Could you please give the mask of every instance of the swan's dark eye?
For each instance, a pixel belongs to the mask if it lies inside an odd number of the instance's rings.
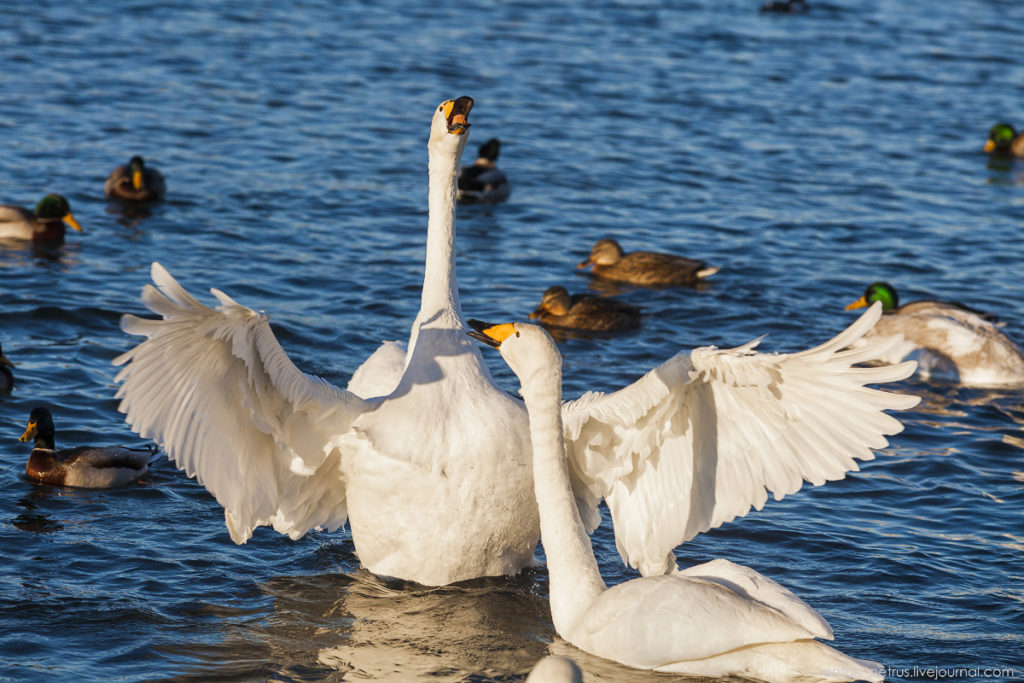
[[[520,337],[520,334],[517,330],[516,332],[516,336],[517,338]]]

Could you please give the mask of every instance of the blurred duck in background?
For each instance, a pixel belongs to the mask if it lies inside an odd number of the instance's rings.
[[[144,159],[140,156],[133,156],[127,164],[118,166],[109,174],[104,186],[104,194],[108,198],[132,202],[149,202],[162,200],[165,196],[166,190],[164,179],[161,173],[157,169],[146,166]]]
[[[500,150],[500,141],[496,138],[492,138],[480,146],[477,160],[471,165],[462,167],[459,174],[457,186],[457,201],[464,204],[477,203],[492,204],[504,201],[508,198],[510,191],[508,180],[504,173],[495,166]]]
[[[670,254],[645,251],[625,253],[619,243],[613,239],[600,239],[592,248],[589,257],[579,264],[578,269],[593,266],[592,272],[594,276],[614,282],[653,287],[668,286],[695,285],[719,271],[719,267],[710,267],[704,262]]]
[[[34,211],[15,205],[8,204],[0,205],[0,239],[16,239],[56,243],[63,242],[65,237],[65,224],[78,231],[83,230],[73,215],[68,201],[60,194],[48,194],[36,204]]]

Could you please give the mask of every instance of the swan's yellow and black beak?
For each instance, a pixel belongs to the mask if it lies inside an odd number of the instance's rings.
[[[65,223],[77,231],[81,232],[82,228],[70,211],[62,218]]]
[[[37,422],[34,420],[30,420],[25,431],[19,439],[19,442],[25,442],[35,438],[38,431]]]
[[[473,99],[467,96],[463,96],[458,98],[444,102],[441,106],[447,122],[447,129],[450,134],[461,135],[468,132],[471,124],[468,121],[468,116],[472,108],[474,103]]]
[[[844,310],[852,310],[864,308],[869,305],[866,296],[862,296],[857,300],[847,305]]]
[[[466,334],[495,348],[499,348],[506,339],[514,334],[517,334],[512,323],[508,323],[495,325],[490,323],[486,323],[475,319],[469,319],[468,324],[474,329]]]

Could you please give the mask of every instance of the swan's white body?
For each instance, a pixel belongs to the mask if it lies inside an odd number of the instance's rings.
[[[637,578],[608,589],[603,582],[575,501],[566,463],[561,410],[561,359],[551,337],[538,326],[517,323],[492,327],[475,336],[499,342],[502,355],[520,379],[530,421],[535,489],[548,570],[552,618],[558,635],[584,651],[637,668],[704,676],[737,676],[769,681],[814,680],[883,680],[878,664],[855,660],[816,640],[833,636],[825,620],[788,590],[748,568],[721,559],[668,575]]]
[[[977,312],[959,305],[936,301],[917,301],[902,306],[883,315],[871,333],[863,338],[861,343],[870,343],[878,337],[896,336],[901,339],[878,361],[894,363],[911,357],[918,361],[920,374],[925,377],[951,380],[967,386],[983,388],[1014,387],[1024,386],[1024,351],[1005,334],[998,325],[986,319]]]
[[[257,525],[270,525],[296,539],[315,527],[333,530],[349,520],[360,561],[373,573],[436,585],[487,575],[511,574],[532,563],[539,530],[533,488],[528,421],[523,405],[495,386],[478,350],[465,334],[454,269],[454,179],[467,136],[450,132],[451,100],[435,112],[430,139],[430,211],[422,302],[405,353],[400,344],[387,342],[356,371],[346,391],[297,370],[276,340],[265,317],[212,290],[222,305],[213,310],[196,300],[156,263],[142,300],[162,321],[124,316],[123,330],[149,338],[114,361],[126,365],[118,375],[120,406],[134,430],[157,441],[180,467],[207,487],[223,507],[233,541],[244,543]],[[598,524],[597,503],[607,498],[623,558],[646,574],[673,570],[673,548],[694,535],[763,505],[770,489],[777,499],[800,488],[804,479],[816,484],[841,478],[903,427],[882,410],[911,407],[917,399],[863,390],[863,383],[892,381],[912,372],[912,364],[862,373],[849,367],[883,349],[877,346],[852,354],[838,351],[870,329],[879,314],[875,309],[830,343],[802,353],[778,356],[752,353],[753,343],[733,352],[696,351],[677,355],[619,393],[589,393],[563,408],[575,493],[590,531]]]

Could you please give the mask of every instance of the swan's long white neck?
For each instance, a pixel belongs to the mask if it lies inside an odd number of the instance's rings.
[[[572,491],[566,461],[561,413],[561,375],[560,362],[552,366],[535,369],[529,376],[520,376],[523,397],[528,410],[533,454],[534,485],[539,511],[542,541],[547,561],[551,612],[556,631],[564,637],[575,625],[582,614],[605,589],[588,535],[581,520]]]
[[[429,145],[429,211],[424,280],[421,297],[421,305],[418,322],[436,321],[452,322],[459,330],[464,328],[456,278],[454,244],[455,240],[454,209],[457,173],[464,143],[457,146],[453,152],[448,139],[441,142],[432,141]]]

